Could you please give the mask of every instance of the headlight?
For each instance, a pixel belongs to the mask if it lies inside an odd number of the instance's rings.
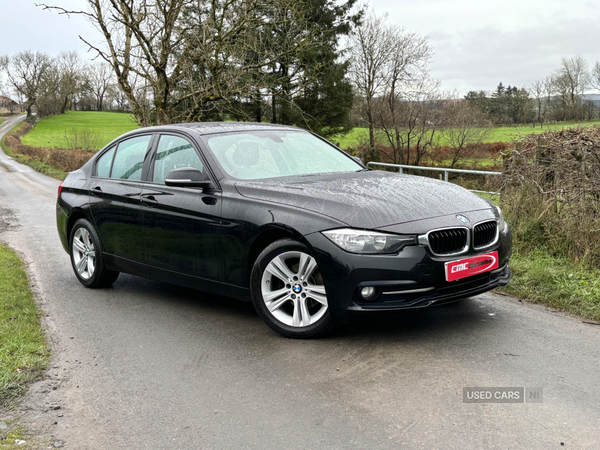
[[[417,236],[398,235],[369,231],[349,229],[338,229],[322,232],[324,235],[341,248],[351,253],[368,254],[390,254],[398,252],[408,245],[413,245],[417,244]]]
[[[496,206],[495,207],[498,213],[498,220],[497,218],[498,226],[499,229],[502,233],[507,227],[507,225],[503,217],[502,211],[500,207]]]

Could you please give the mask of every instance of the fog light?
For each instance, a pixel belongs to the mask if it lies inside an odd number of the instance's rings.
[[[368,299],[374,296],[376,292],[374,287],[365,287],[361,289],[361,295],[364,299]]]

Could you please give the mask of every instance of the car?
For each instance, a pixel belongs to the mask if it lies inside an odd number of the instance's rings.
[[[513,238],[500,209],[491,202],[459,186],[431,178],[367,169],[361,162],[310,131],[288,126],[253,123],[196,123],[141,128],[115,139],[78,170],[70,172],[59,188],[56,211],[58,232],[64,249],[69,253],[76,277],[86,288],[110,287],[123,272],[252,302],[259,316],[276,332],[293,338],[313,338],[327,333],[336,322],[364,313],[426,307],[473,296],[507,284],[513,275],[509,266]]]

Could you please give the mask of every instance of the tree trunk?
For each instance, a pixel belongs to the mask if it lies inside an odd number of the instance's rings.
[[[286,65],[282,65],[281,70],[283,77],[282,87],[283,95],[283,99],[281,107],[281,124],[288,125],[290,121],[289,112],[290,88],[291,81],[289,80],[288,73],[288,69]]]
[[[405,164],[404,157],[403,147],[400,142],[400,132],[399,128],[395,127],[396,140],[396,144],[398,149],[399,163],[401,164]]]
[[[62,105],[60,112],[62,114],[64,114],[66,111],[69,103],[69,99],[66,95]]]
[[[256,122],[261,123],[262,121],[262,103],[260,91],[258,91],[256,96],[255,103],[255,116]]]
[[[156,110],[156,125],[165,125],[170,124],[170,117],[163,105],[160,105]]]
[[[372,151],[375,147],[374,121],[372,107],[370,101],[367,101],[367,117],[369,133],[369,147],[370,145],[369,151]]]

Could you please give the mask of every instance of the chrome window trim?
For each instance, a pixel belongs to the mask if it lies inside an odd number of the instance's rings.
[[[466,253],[469,251],[471,242],[471,231],[468,227],[464,226],[454,226],[450,227],[446,227],[438,228],[431,230],[424,234],[418,236],[418,240],[419,244],[428,247],[430,252],[435,256],[443,257],[450,256],[461,255]],[[451,229],[465,229],[467,234],[466,237],[466,243],[464,248],[457,252],[439,254],[434,252],[429,244],[429,235],[432,233],[438,231],[449,230]]]
[[[496,244],[499,240],[500,229],[498,221],[495,219],[487,219],[482,221],[478,222],[473,225],[473,234],[472,232],[473,248],[475,250],[480,250],[485,249],[492,246]],[[490,243],[483,246],[476,247],[475,244],[475,227],[482,224],[489,222],[495,222],[496,224],[496,234],[494,240]]]

